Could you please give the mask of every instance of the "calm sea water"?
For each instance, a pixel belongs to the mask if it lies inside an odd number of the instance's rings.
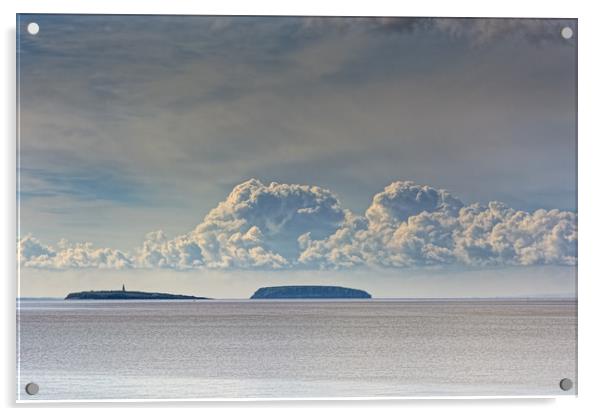
[[[21,301],[18,317],[18,400],[47,399],[175,399],[200,398],[353,397],[448,395],[544,395],[575,394],[576,387],[565,393],[558,388],[559,380],[566,377],[576,380],[576,302],[559,300],[517,301],[353,301],[67,301]],[[25,394],[24,385],[33,380],[41,387],[36,397]]]

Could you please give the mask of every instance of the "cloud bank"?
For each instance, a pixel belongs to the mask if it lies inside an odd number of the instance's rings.
[[[143,267],[163,267],[184,268],[202,266],[213,268],[265,268],[278,269],[295,265],[299,249],[297,240],[300,234],[310,232],[325,238],[334,232],[342,224],[345,214],[336,196],[326,189],[301,185],[293,185],[273,183],[266,186],[257,180],[252,179],[236,186],[225,201],[219,203],[192,232],[168,241],[161,231],[149,234],[136,261]]]
[[[142,246],[129,253],[109,248],[96,248],[90,243],[69,243],[63,240],[55,247],[45,245],[29,234],[18,241],[18,257],[22,267],[57,269],[82,268],[165,268],[182,270],[191,269],[342,269],[360,266],[398,268],[446,265],[461,265],[469,267],[497,266],[558,265],[573,266],[577,264],[577,214],[554,209],[528,212],[513,209],[500,202],[466,205],[447,191],[406,181],[395,181],[374,196],[371,204],[363,215],[357,215],[342,207],[336,195],[327,189],[315,186],[273,183],[266,185],[254,178],[236,186],[227,198],[210,211],[193,231],[170,239],[160,230],[147,234]]]
[[[129,268],[134,266],[132,257],[128,254],[121,251],[109,248],[96,248],[90,243],[70,243],[65,240],[61,240],[55,248],[43,244],[37,239],[31,235],[27,235],[18,241],[18,256],[21,266],[28,267],[55,269],[86,268],[96,268],[119,269]]]

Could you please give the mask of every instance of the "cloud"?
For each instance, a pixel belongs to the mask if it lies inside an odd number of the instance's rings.
[[[361,264],[385,267],[410,267],[455,264],[468,266],[535,265],[551,264],[560,265],[577,265],[577,225],[575,213],[556,210],[538,210],[532,213],[514,210],[499,202],[491,202],[486,206],[475,204],[467,206],[444,190],[439,190],[426,186],[419,186],[411,182],[395,182],[376,195],[366,212],[365,221],[354,219],[345,223],[336,233],[323,240],[313,240],[308,234],[299,240],[305,251],[300,256],[300,262],[322,267],[337,268]]]
[[[532,213],[514,210],[499,202],[491,202],[485,207],[476,204],[462,209],[458,218],[458,226],[454,234],[454,251],[458,260],[471,265],[508,264],[524,265],[547,264],[577,265],[577,218],[575,213],[556,210],[538,210]]]
[[[387,224],[398,223],[422,212],[434,212],[438,211],[451,213],[455,213],[464,205],[461,201],[451,195],[448,191],[437,189],[427,186],[418,185],[410,181],[397,181],[386,187],[383,192],[376,194],[371,205],[366,212],[366,216],[371,223],[378,224]]]
[[[70,243],[65,240],[61,240],[55,249],[51,247],[43,244],[33,236],[27,235],[18,241],[18,259],[22,267],[54,269],[89,268],[123,269],[133,267],[133,262],[131,257],[126,253],[119,250],[108,248],[97,248],[93,247],[92,243]]]
[[[522,39],[534,44],[546,42],[562,43],[567,44],[566,40],[561,37],[560,32],[562,28],[568,25],[574,27],[575,20],[569,19],[546,19],[524,18],[438,18],[433,20],[433,25],[436,30],[456,38],[466,38],[474,45],[490,44],[503,38],[516,39]]]
[[[148,235],[140,253],[139,262],[142,266],[184,268],[204,266],[210,268],[264,268],[277,269],[291,266],[295,263],[300,251],[297,240],[300,235],[308,232],[325,238],[336,230],[342,222],[345,215],[336,196],[326,189],[314,186],[272,183],[267,186],[254,178],[236,186],[225,200],[209,212],[200,224],[192,232],[168,241],[162,232],[152,233]]]
[[[204,265],[202,254],[199,246],[187,236],[182,236],[169,240],[163,231],[159,230],[154,232],[148,233],[142,246],[138,251],[136,262],[139,267],[154,268],[154,267],[183,269],[200,267]]]
[[[413,34],[417,32],[421,34],[440,34],[454,38],[467,40],[470,45],[483,45],[503,39],[520,39],[532,43],[552,42],[561,43],[567,41],[560,36],[561,29],[568,25],[574,28],[575,20],[571,19],[504,18],[441,18],[419,17],[309,17],[303,19],[303,27],[323,32],[332,31],[342,31],[365,30],[404,35]]]
[[[211,210],[194,230],[169,240],[163,231],[150,232],[134,255],[108,248],[94,248],[90,243],[72,244],[60,242],[57,249],[44,245],[29,234],[18,242],[19,258],[22,266],[57,269],[86,267],[113,268],[230,269],[277,269],[290,268],[323,269],[341,269],[359,266],[401,268],[460,264],[469,267],[497,266],[560,265],[574,266],[577,262],[577,217],[575,213],[553,209],[528,212],[513,209],[500,202],[467,205],[447,191],[409,181],[395,181],[375,195],[364,215],[357,215],[343,208],[335,194],[325,188],[305,185],[272,183],[266,185],[254,178],[236,186],[224,201]]]

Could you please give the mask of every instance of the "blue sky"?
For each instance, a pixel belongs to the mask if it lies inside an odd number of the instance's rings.
[[[545,292],[571,292],[576,258],[576,227],[576,39],[564,40],[559,31],[568,24],[576,31],[576,21],[569,20],[217,17],[159,16],[20,15],[18,42],[20,118],[20,237],[31,236],[55,258],[74,255],[72,244],[89,243],[108,250],[105,254],[123,266],[117,251],[123,254],[128,268],[146,254],[143,273],[155,284],[161,285],[173,264],[208,268],[230,276],[257,264],[230,251],[244,248],[244,255],[262,259],[261,268],[286,261],[282,277],[299,271],[300,236],[311,232],[305,251],[318,269],[333,267],[334,247],[364,267],[386,267],[375,274],[424,275],[424,267],[473,271],[479,267],[512,268],[518,293],[538,291],[521,276],[533,274],[531,268],[541,266],[559,278]],[[366,252],[360,222],[380,208],[372,200],[378,193],[398,201],[414,194],[410,185],[385,191],[392,183],[410,181],[439,197],[429,212],[440,227],[462,223],[467,211],[447,210],[440,191],[445,189],[466,207],[477,202],[488,208],[490,201],[502,201],[508,208],[533,215],[520,224],[537,224],[540,238],[525,249],[510,219],[514,212],[484,208],[481,216],[502,212],[505,237],[517,253],[491,250],[476,259],[474,250],[464,257],[457,242],[428,236],[421,251],[410,255],[406,230],[427,220],[393,215],[385,218],[390,226],[386,261],[376,260]],[[260,182],[248,192],[277,202],[263,207],[264,217],[246,217],[246,212],[217,206],[253,177]],[[46,260],[34,259],[22,267],[22,281],[32,276],[31,292],[47,290],[40,281],[60,279]],[[66,267],[62,264],[64,287],[78,286],[75,273],[98,273],[97,286],[107,282],[97,263],[83,267]],[[213,212],[222,225],[244,220],[243,228],[219,234],[205,216]],[[211,252],[207,237],[235,239],[241,234],[239,245]],[[546,246],[558,224],[567,225],[561,242]],[[291,216],[287,210],[314,210],[331,216]],[[354,235],[352,243],[327,238],[338,230]],[[31,37],[24,30],[30,20],[40,24],[40,34]],[[270,228],[274,220],[268,213],[294,219]],[[466,225],[456,225],[445,233],[466,233]],[[149,231],[162,230],[166,237],[147,237]],[[338,207],[320,205],[331,196]],[[306,190],[295,185],[317,186],[320,191]],[[173,272],[176,280],[193,270]],[[177,246],[179,261],[168,260]],[[293,187],[270,188],[271,181]],[[547,210],[544,217],[534,216],[537,209]],[[260,234],[248,233],[255,224]],[[438,251],[425,252],[434,244]]]

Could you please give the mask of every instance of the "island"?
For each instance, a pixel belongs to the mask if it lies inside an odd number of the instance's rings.
[[[365,291],[356,289],[334,286],[303,286],[286,286],[264,287],[257,290],[251,297],[251,299],[370,299],[371,295]]]
[[[121,290],[112,290],[88,291],[69,293],[64,300],[209,300],[210,298],[185,295],[151,292],[133,291],[126,291],[124,285]]]

